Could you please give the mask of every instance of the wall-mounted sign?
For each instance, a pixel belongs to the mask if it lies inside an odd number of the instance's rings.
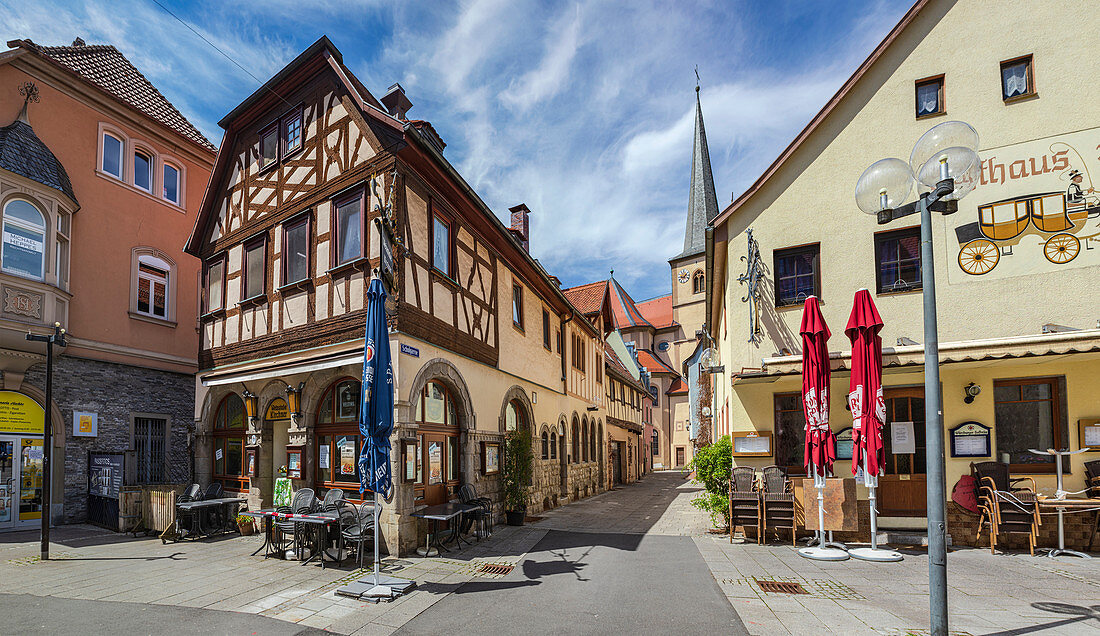
[[[893,455],[912,454],[916,453],[916,444],[914,422],[890,422],[891,442],[891,451]]]
[[[960,424],[950,430],[951,456],[964,458],[971,457],[982,458],[991,457],[991,428],[975,421],[968,421]]]
[[[419,349],[407,344],[400,344],[400,352],[407,355],[418,358],[420,355]]]
[[[836,433],[836,459],[841,460],[851,460],[854,453],[853,430],[851,426]]]
[[[124,454],[118,453],[89,452],[89,495],[118,499],[124,476]]]
[[[73,436],[96,437],[98,429],[98,414],[93,412],[84,412],[74,411],[73,416]]]
[[[44,410],[37,402],[28,396],[12,391],[0,391],[0,433],[22,433],[42,435],[44,430]]]
[[[289,419],[288,407],[286,401],[281,398],[277,398],[268,405],[264,420],[271,422],[281,421]]]
[[[764,457],[772,455],[771,440],[771,433],[759,433],[755,431],[747,432],[735,432],[731,434],[733,443],[733,456],[755,456]]]
[[[1080,444],[1079,448],[1090,448],[1092,452],[1100,452],[1100,418],[1079,419],[1079,428]]]

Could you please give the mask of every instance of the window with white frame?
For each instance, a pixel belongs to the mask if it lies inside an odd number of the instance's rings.
[[[122,164],[124,143],[121,139],[109,133],[104,132],[102,140],[102,165],[101,167],[104,172],[114,176],[119,179],[123,178]]]
[[[35,205],[24,199],[13,199],[4,205],[3,216],[2,245],[0,252],[0,263],[4,272],[41,281],[44,277],[46,229],[46,221],[44,215]]]
[[[138,257],[137,288],[137,313],[148,316],[167,320],[169,316],[169,284],[171,268],[170,264],[163,260],[151,255],[143,254]]]
[[[180,204],[181,174],[180,170],[176,167],[168,163],[164,163],[162,173],[163,182],[162,189],[162,198],[178,205]]]
[[[143,150],[139,149],[134,152],[133,182],[135,186],[149,192],[152,192],[153,172],[152,168],[154,164],[153,155]]]

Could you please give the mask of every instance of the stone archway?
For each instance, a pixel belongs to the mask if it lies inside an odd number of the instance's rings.
[[[467,383],[459,370],[449,361],[443,358],[436,358],[425,363],[415,377],[410,386],[410,391],[405,397],[407,404],[413,404],[415,398],[429,381],[438,381],[444,384],[452,393],[458,403],[456,410],[456,414],[460,431],[465,432],[475,430],[475,415]],[[410,413],[407,418],[411,420],[414,416]]]
[[[533,440],[535,435],[535,430],[533,406],[526,392],[519,385],[514,385],[505,392],[501,405],[498,421],[498,430],[502,433],[506,433],[506,427],[505,425],[507,408],[509,403],[514,402],[521,405],[528,430],[532,435]]]

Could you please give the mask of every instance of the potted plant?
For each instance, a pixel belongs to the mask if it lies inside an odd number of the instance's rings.
[[[529,486],[532,478],[532,442],[530,433],[524,429],[508,432],[505,439],[502,466],[503,494],[507,525],[519,526],[523,524],[526,513]]]
[[[251,536],[255,531],[255,526],[254,519],[251,517],[240,513],[236,518],[236,523],[241,534],[245,536]]]

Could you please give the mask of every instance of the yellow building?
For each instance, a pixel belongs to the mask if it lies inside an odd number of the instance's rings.
[[[1083,26],[1100,22],[1100,6],[1093,3],[1026,3],[920,0],[832,98],[795,139],[755,182],[712,220],[708,329],[717,342],[724,373],[715,376],[714,406],[735,432],[771,436],[770,455],[735,457],[735,465],[780,465],[801,472],[804,423],[800,398],[800,325],[802,299],[817,295],[832,334],[831,426],[842,437],[851,423],[846,407],[850,345],[843,333],[857,289],[870,289],[883,320],[887,460],[878,498],[884,527],[919,526],[925,513],[922,283],[917,216],[880,226],[856,207],[852,191],[863,169],[882,157],[908,158],[915,141],[932,126],[951,119],[969,122],[980,134],[981,175],[976,187],[950,216],[932,215],[948,489],[978,461],[1006,461],[1014,475],[1034,477],[1041,492],[1054,493],[1054,459],[1028,449],[1100,447],[1100,327],[1097,297],[1100,268],[1100,201],[1092,188],[1099,187],[1100,91],[1089,79],[1100,62],[1086,53],[1100,50],[1100,32]],[[1083,489],[1083,462],[1100,458],[1098,451],[1073,456],[1067,463],[1066,490]],[[982,435],[954,436],[951,432],[963,425],[972,433],[989,432],[988,449]],[[904,443],[894,432],[915,434],[915,444]],[[839,460],[837,474],[849,475],[847,462]]]

